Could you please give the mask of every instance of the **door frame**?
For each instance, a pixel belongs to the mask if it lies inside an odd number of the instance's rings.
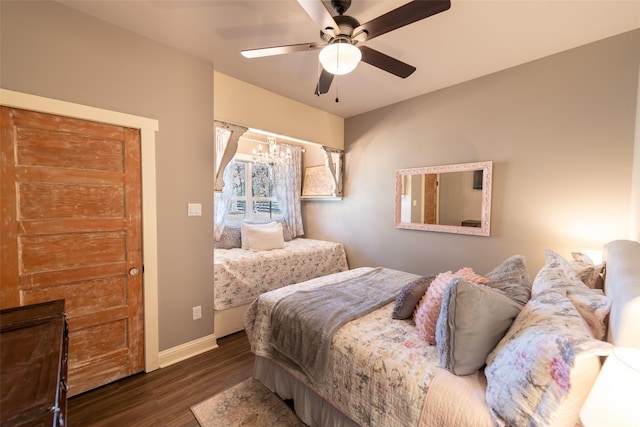
[[[145,372],[150,372],[159,368],[158,284],[157,237],[157,222],[155,148],[155,133],[160,129],[158,120],[52,99],[0,88],[0,105],[51,114],[139,129],[141,134],[142,201],[143,243],[143,257],[144,273],[143,280],[145,363]]]

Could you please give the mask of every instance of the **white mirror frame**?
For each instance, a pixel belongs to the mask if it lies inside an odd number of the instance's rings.
[[[404,169],[396,170],[395,193],[395,228],[428,231],[462,234],[482,236],[490,236],[491,196],[492,174],[492,161],[447,165]],[[473,227],[433,224],[429,224],[409,223],[401,221],[401,201],[403,180],[405,176],[410,175],[437,174],[451,172],[457,172],[474,171],[482,169],[483,173],[482,202],[481,213],[481,227]]]

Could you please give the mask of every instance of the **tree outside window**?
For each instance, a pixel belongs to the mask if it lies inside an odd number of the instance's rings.
[[[234,160],[231,166],[233,171],[233,189],[232,204],[225,222],[240,222],[244,220],[255,221],[275,220],[282,217],[276,198],[275,191],[273,171],[270,165],[265,163],[257,163],[241,160]]]

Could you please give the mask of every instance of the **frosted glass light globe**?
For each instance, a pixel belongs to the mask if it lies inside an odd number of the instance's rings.
[[[342,42],[337,42],[324,47],[319,54],[319,60],[325,70],[335,75],[343,75],[352,72],[357,66],[361,59],[362,55],[360,49],[350,43]]]

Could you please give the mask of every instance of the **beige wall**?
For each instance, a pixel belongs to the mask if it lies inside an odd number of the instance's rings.
[[[155,119],[159,121],[159,131],[156,136],[158,251],[159,351],[213,334],[212,291],[212,262],[213,102],[213,65],[52,2],[15,2],[1,1],[0,6],[1,20],[0,24],[1,38],[0,87],[12,90]],[[188,202],[202,203],[203,217],[186,217]],[[203,318],[193,322],[191,307],[201,305]]]
[[[638,80],[638,90],[637,95],[636,118],[635,142],[634,157],[634,163],[632,183],[632,208],[630,214],[631,228],[631,239],[638,241],[640,241],[640,67],[639,65]]]
[[[366,265],[382,265],[424,274],[470,266],[483,274],[511,254],[525,254],[533,277],[543,262],[543,248],[551,248],[568,257],[572,250],[598,248],[610,239],[629,238],[631,234],[632,174],[640,50],[640,29],[461,84],[345,120],[346,173],[344,201],[336,203],[310,202],[305,203],[306,227],[309,236],[345,242],[351,268]],[[482,237],[393,229],[394,170],[402,168],[493,160],[492,236]]]
[[[214,75],[214,104],[215,118],[218,120],[261,130],[306,141],[343,149],[344,145],[344,119],[329,113],[314,108],[226,75],[216,71]]]

